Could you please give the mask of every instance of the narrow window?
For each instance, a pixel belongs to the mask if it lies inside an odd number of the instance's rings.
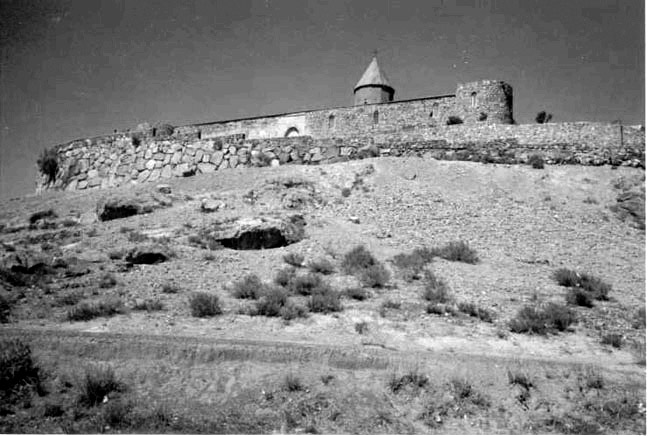
[[[379,114],[378,110],[375,110],[373,114],[373,122],[374,124],[378,124],[379,120]]]
[[[328,128],[329,130],[333,130],[335,127],[335,117],[332,113],[328,118]]]
[[[472,108],[476,107],[476,98],[477,94],[476,92],[472,92],[471,95],[471,106]]]

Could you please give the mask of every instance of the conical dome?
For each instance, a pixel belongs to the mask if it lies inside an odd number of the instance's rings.
[[[354,89],[355,101],[355,105],[382,103],[393,101],[393,97],[395,92],[394,88],[390,85],[386,76],[380,68],[376,56],[372,60]]]

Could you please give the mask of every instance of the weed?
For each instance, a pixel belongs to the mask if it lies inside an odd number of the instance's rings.
[[[321,258],[316,260],[309,263],[308,266],[311,271],[315,273],[319,273],[327,275],[333,273],[335,268],[331,262],[325,258]]]
[[[570,288],[566,295],[566,300],[568,304],[570,304],[589,308],[593,307],[593,296],[588,292],[583,289],[579,288]]]
[[[159,311],[164,309],[163,302],[158,299],[148,299],[146,300],[140,300],[135,303],[133,307],[133,310],[150,312],[155,311]]]
[[[57,298],[57,304],[63,306],[69,306],[74,305],[78,303],[83,300],[85,296],[83,291],[77,290],[63,294]]]
[[[566,287],[579,288],[590,294],[595,300],[609,300],[608,294],[612,288],[611,284],[606,283],[599,278],[585,273],[579,273],[562,267],[554,272],[553,277],[559,285]]]
[[[363,322],[359,322],[355,323],[354,327],[356,332],[359,334],[365,334],[368,330],[368,323],[364,321]]]
[[[526,391],[535,386],[528,374],[520,370],[512,371],[508,368],[507,375],[509,384],[522,386]]]
[[[255,314],[262,316],[275,317],[280,316],[282,308],[287,304],[288,296],[287,291],[281,288],[272,287],[266,290],[256,303]]]
[[[474,303],[462,302],[458,304],[458,310],[472,317],[476,317],[485,322],[492,323],[495,317],[493,312],[478,306]]]
[[[29,221],[30,225],[34,225],[35,224],[40,220],[47,218],[57,218],[57,214],[52,209],[48,209],[50,210],[40,211],[35,213],[30,216]]]
[[[344,295],[349,298],[360,301],[362,301],[368,298],[368,294],[363,288],[357,287],[352,287],[354,288],[349,288],[344,291]]]
[[[318,274],[308,273],[308,274],[296,276],[290,283],[289,289],[292,293],[305,296],[328,291],[329,287]]]
[[[219,315],[223,312],[220,306],[219,298],[215,295],[204,292],[194,292],[190,298],[189,303],[192,316],[197,317],[210,317]]]
[[[327,313],[334,312],[338,312],[343,310],[339,293],[328,288],[328,290],[314,294],[312,294],[308,302],[308,307],[311,312]]]
[[[253,274],[249,274],[242,279],[234,283],[232,295],[236,298],[243,299],[258,299],[261,295],[265,288],[265,286],[257,275]]]
[[[361,282],[364,286],[375,288],[383,287],[387,284],[390,279],[390,272],[386,269],[384,265],[380,264],[376,264],[369,267],[363,270],[360,274],[359,278]]]
[[[0,341],[0,396],[10,394],[17,386],[28,384],[34,384],[39,382],[39,370],[32,358],[30,346],[18,339],[13,340],[4,340]]]
[[[288,267],[278,270],[274,278],[274,283],[280,286],[286,287],[290,285],[296,275],[296,270],[292,267]]]
[[[615,333],[605,333],[601,338],[601,343],[606,345],[610,345],[615,348],[620,349],[623,343],[623,337],[621,334]]]
[[[512,332],[519,333],[531,333],[544,335],[558,331],[565,331],[570,325],[576,321],[576,317],[573,311],[566,307],[553,303],[548,303],[542,306],[526,306],[521,309],[515,317],[509,321],[509,327]]]
[[[87,321],[99,317],[109,317],[118,314],[124,313],[125,309],[122,301],[116,298],[108,298],[95,302],[82,301],[69,310],[67,314],[67,319],[70,321]]]
[[[300,254],[296,253],[288,253],[283,256],[283,260],[288,264],[295,267],[301,267],[303,264],[304,260],[304,256]]]
[[[280,309],[280,316],[283,320],[287,321],[298,318],[303,318],[307,316],[307,310],[303,305],[296,304],[289,301]]]
[[[431,271],[427,270],[425,273],[425,277],[423,297],[425,300],[431,303],[438,303],[443,304],[448,303],[452,303],[454,300],[450,293],[449,287],[443,279],[439,278]]]
[[[530,156],[528,161],[529,165],[531,165],[533,169],[544,169],[545,163],[544,157],[538,154],[534,154]]]
[[[10,315],[12,308],[13,304],[10,298],[7,297],[0,293],[0,323],[5,323],[9,322]]]
[[[464,241],[452,241],[441,247],[436,247],[432,249],[432,252],[438,257],[451,261],[456,261],[471,264],[475,264],[479,262],[479,259],[476,251],[470,247],[468,243]]]
[[[172,282],[167,282],[162,285],[161,292],[167,294],[175,294],[179,292],[180,290],[180,286]]]
[[[342,197],[348,197],[350,196],[352,191],[351,190],[350,188],[343,188],[342,190],[341,188],[341,193]]]
[[[362,271],[379,263],[375,257],[370,253],[366,247],[362,245],[356,246],[345,254],[341,265],[344,273],[350,275],[361,273]]]
[[[408,386],[415,388],[421,388],[427,385],[429,379],[424,375],[420,373],[416,370],[411,370],[406,374],[400,377],[399,377],[394,373],[392,374],[388,384],[389,388],[392,393],[397,393],[403,389]]]
[[[90,407],[95,406],[102,402],[108,395],[114,392],[120,392],[124,390],[125,386],[116,376],[112,368],[108,367],[96,367],[86,370],[85,377],[81,384],[78,400],[82,404]]]
[[[53,148],[43,150],[37,161],[37,163],[40,173],[47,177],[47,183],[51,183],[55,181],[57,173],[59,168],[57,151]]]
[[[99,285],[100,288],[105,289],[114,287],[117,283],[116,279],[112,274],[107,272],[100,278]]]
[[[282,384],[282,388],[287,391],[291,392],[295,392],[304,390],[305,388],[302,383],[299,377],[290,373],[285,376]]]

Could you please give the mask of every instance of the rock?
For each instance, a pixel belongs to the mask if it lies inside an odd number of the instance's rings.
[[[223,152],[219,151],[217,151],[213,153],[210,158],[210,162],[217,166],[220,165],[223,159]]]
[[[163,194],[171,194],[172,192],[171,186],[166,184],[160,184],[156,186],[156,191]]]
[[[146,181],[148,178],[151,172],[149,170],[145,170],[141,172],[138,175],[137,179],[138,183],[142,183]]]
[[[172,170],[170,165],[167,165],[163,167],[161,173],[161,178],[171,178],[172,176]]]
[[[359,217],[355,216],[350,216],[348,217],[349,221],[350,221],[355,224],[360,224],[360,220]]]
[[[123,218],[139,214],[149,213],[156,209],[169,206],[172,202],[167,199],[158,198],[150,194],[148,195],[144,194],[136,197],[128,195],[115,195],[105,198],[99,200],[96,207],[97,215],[100,221],[105,221]]]
[[[276,159],[272,159],[270,165],[272,167],[276,167],[280,166],[280,160]]]
[[[173,155],[170,162],[173,164],[177,164],[181,162],[182,154],[180,151],[176,151]]]
[[[148,179],[150,181],[155,181],[159,179],[161,171],[160,169],[154,169],[151,173]]]
[[[199,163],[197,166],[199,171],[202,173],[211,173],[215,171],[215,167],[213,164],[209,163]]]
[[[226,205],[223,201],[208,199],[203,199],[201,202],[201,211],[204,212],[208,213],[215,212],[221,209],[224,209]]]
[[[148,245],[140,246],[132,248],[126,255],[125,259],[128,263],[135,264],[154,264],[166,261],[172,256],[170,249],[160,244],[150,244]]]
[[[152,159],[146,162],[145,167],[146,169],[150,170],[154,169],[156,165],[156,161]]]
[[[304,231],[305,221],[301,214],[282,217],[270,217],[266,216],[242,218],[226,225],[222,224],[211,236],[224,247],[239,250],[271,249],[286,246],[298,242],[304,238]]]
[[[99,174],[98,170],[96,169],[92,169],[88,171],[87,174],[88,179],[90,179],[97,178]]]

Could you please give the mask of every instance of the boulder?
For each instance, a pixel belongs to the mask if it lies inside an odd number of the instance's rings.
[[[154,264],[166,261],[173,256],[169,248],[163,245],[157,244],[151,244],[149,245],[139,246],[131,249],[126,255],[125,259],[128,263],[135,264]]]
[[[208,213],[215,212],[221,209],[225,208],[226,204],[222,201],[209,199],[203,199],[201,202],[201,211],[204,212]]]
[[[211,234],[214,240],[227,248],[238,250],[248,250],[267,249],[283,247],[301,241],[305,236],[304,228],[306,223],[302,215],[292,215],[283,217],[273,216],[250,217],[242,218],[226,224],[221,223],[219,229]]]
[[[149,194],[143,194],[138,196],[126,195],[115,195],[103,198],[98,201],[96,210],[99,221],[105,221],[123,218],[139,214],[149,213],[157,209],[170,206],[172,202],[168,199],[159,197]]]

